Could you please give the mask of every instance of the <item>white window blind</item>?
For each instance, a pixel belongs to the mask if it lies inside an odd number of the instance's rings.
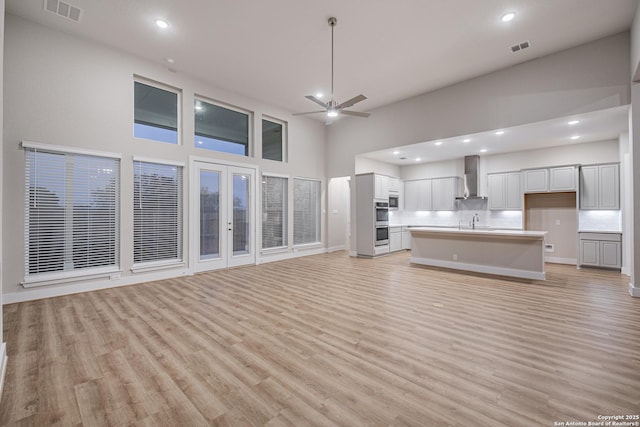
[[[37,278],[44,274],[77,271],[81,270],[91,275],[95,270],[119,266],[119,250],[120,160],[115,158],[60,152],[25,147],[26,154],[25,177],[25,277]]]
[[[287,246],[287,217],[288,205],[287,201],[288,197],[288,179],[283,177],[263,176],[262,183],[262,249],[282,247]]]
[[[183,204],[182,189],[182,167],[178,166],[140,161],[134,161],[134,264],[163,261],[182,261],[182,219]]]
[[[302,179],[296,178],[294,182],[294,245],[316,243],[321,241],[321,182],[317,180]]]

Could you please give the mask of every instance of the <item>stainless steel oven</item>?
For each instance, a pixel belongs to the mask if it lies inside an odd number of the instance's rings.
[[[389,227],[387,226],[376,226],[375,233],[376,231],[375,246],[377,246],[388,245],[389,241]]]
[[[376,227],[381,226],[388,226],[389,216],[389,205],[388,200],[384,202],[375,202],[375,213]]]
[[[389,196],[389,210],[398,210],[399,208],[399,194],[397,193],[390,193]]]

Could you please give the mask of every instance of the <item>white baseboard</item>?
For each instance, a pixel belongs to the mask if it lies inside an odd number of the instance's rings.
[[[629,294],[633,297],[640,297],[640,287],[636,287],[633,283],[629,283],[628,288]]]
[[[278,253],[271,255],[262,255],[259,260],[260,264],[280,261],[302,257],[307,256],[320,254],[327,253],[327,249],[323,248],[315,248],[313,249],[307,249],[299,250],[291,252],[284,252]]]
[[[490,274],[538,280],[545,280],[545,272],[540,272],[515,269],[502,267],[471,264],[456,262],[433,259],[411,257],[410,262],[418,264],[439,267]]]
[[[341,251],[346,249],[346,246],[344,245],[341,245],[337,246],[331,247],[327,249],[327,252],[330,253],[338,251]]]
[[[357,251],[349,251],[349,256],[352,257],[356,257],[358,256]]]
[[[561,264],[576,265],[577,265],[577,259],[570,258],[552,257],[545,257],[545,262]]]
[[[8,357],[6,350],[6,343],[2,343],[0,346],[0,400],[1,398],[4,387],[4,383],[7,366]]]
[[[192,274],[187,270],[182,269],[177,271],[158,271],[151,273],[122,277],[116,280],[104,280],[93,282],[74,282],[74,284],[50,286],[26,289],[16,292],[7,293],[3,294],[3,304],[8,304],[47,298],[118,287],[132,285],[147,282],[185,276]]]

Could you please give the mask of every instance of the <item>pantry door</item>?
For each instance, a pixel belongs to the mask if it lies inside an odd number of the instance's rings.
[[[196,259],[194,271],[198,272],[255,263],[255,169],[236,166],[203,162],[194,162],[194,184],[197,191],[193,191],[195,208],[194,229]]]

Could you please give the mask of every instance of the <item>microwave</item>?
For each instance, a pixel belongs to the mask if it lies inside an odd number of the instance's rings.
[[[399,194],[395,193],[396,194],[391,193],[389,196],[389,210],[398,210],[399,208]]]

